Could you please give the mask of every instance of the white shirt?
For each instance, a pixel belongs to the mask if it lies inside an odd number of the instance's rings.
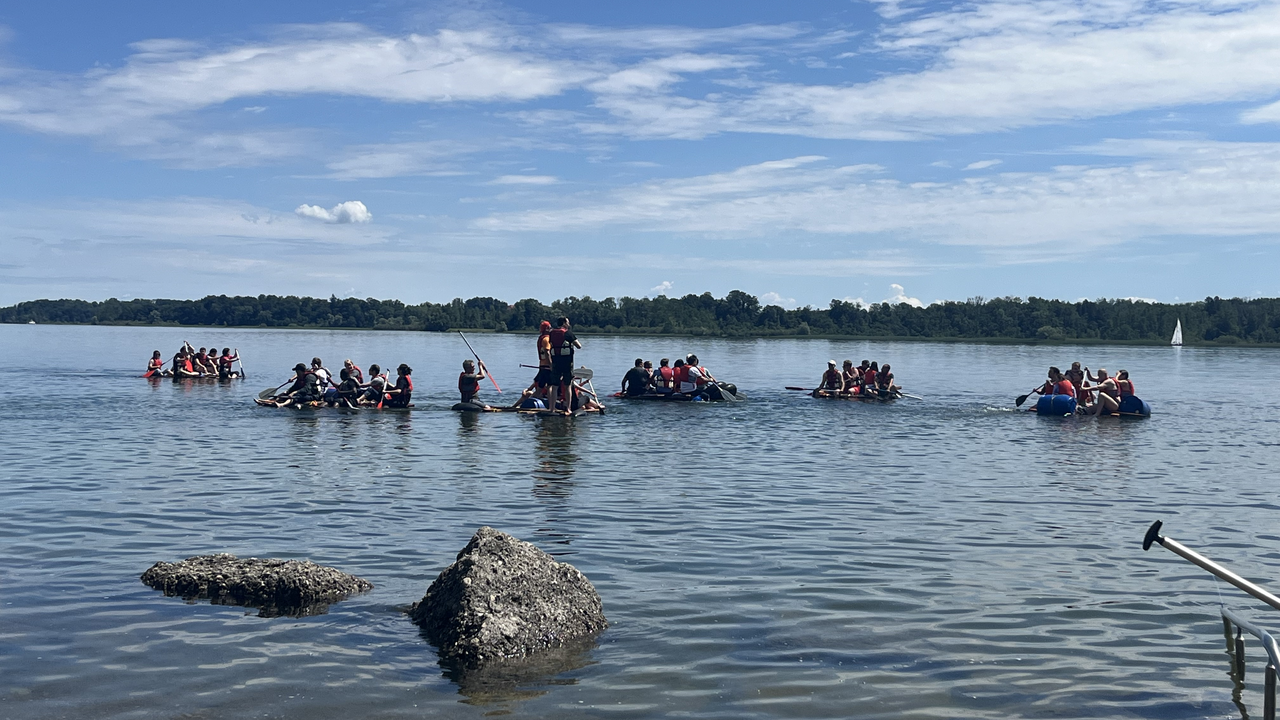
[[[680,392],[685,393],[696,391],[698,388],[698,380],[703,377],[697,366],[689,366],[688,377],[689,382],[681,382]]]

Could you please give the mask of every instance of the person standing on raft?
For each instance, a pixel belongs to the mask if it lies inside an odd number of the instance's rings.
[[[828,366],[821,379],[816,389],[812,393],[814,397],[824,397],[836,394],[844,393],[846,390],[846,385],[844,377],[840,370],[838,370],[836,360],[833,359],[828,361]]]
[[[469,359],[462,363],[463,370],[460,374],[458,380],[458,387],[461,397],[461,402],[480,405],[488,409],[487,405],[475,399],[480,389],[481,380],[486,377],[484,364],[480,362],[478,373],[476,363]]]
[[[552,363],[548,406],[552,412],[558,411],[558,398],[563,395],[566,407],[564,414],[571,414],[569,407],[571,399],[565,394],[572,385],[575,349],[581,349],[582,345],[571,330],[570,320],[563,316],[557,319],[556,326],[549,334],[550,348]]]
[[[644,368],[645,360],[637,358],[634,365],[625,375],[621,383],[621,388],[623,395],[630,397],[642,395],[648,392],[651,378]]]

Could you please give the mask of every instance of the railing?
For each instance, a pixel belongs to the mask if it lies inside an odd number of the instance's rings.
[[[1221,610],[1229,651],[1232,655],[1232,676],[1238,687],[1242,687],[1245,674],[1245,647],[1243,632],[1247,632],[1259,640],[1268,657],[1264,681],[1264,720],[1275,720],[1276,702],[1277,669],[1280,665],[1280,647],[1270,633],[1245,620],[1224,605]],[[1163,523],[1156,521],[1148,530],[1144,539],[1143,549],[1147,551],[1154,542],[1237,587],[1274,608],[1280,609],[1280,598],[1266,590],[1172,539],[1158,535]]]

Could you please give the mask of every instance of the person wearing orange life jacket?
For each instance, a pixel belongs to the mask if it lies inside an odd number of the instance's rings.
[[[148,360],[147,370],[143,377],[158,377],[167,374],[163,369],[165,362],[162,358],[159,350],[154,350],[152,357]]]
[[[574,350],[583,347],[572,330],[569,319],[563,315],[557,319],[556,325],[549,335],[551,358],[552,362],[548,396],[548,408],[554,412],[559,410],[558,406],[559,398],[564,396],[566,408],[562,411],[567,414],[572,412],[570,407],[572,399],[566,394],[572,386],[574,363]]]
[[[673,369],[669,365],[669,358],[661,358],[659,366],[654,372],[653,381],[654,388],[661,393],[669,393],[674,391],[675,385]]]
[[[710,381],[704,368],[700,367],[697,356],[691,353],[686,356],[685,361],[683,378],[679,385],[680,392],[687,394],[696,394],[706,386]]]
[[[360,385],[364,392],[360,399],[361,404],[369,404],[376,405],[384,396],[388,381],[386,374],[382,373],[379,365],[375,363],[370,365],[370,379],[369,383]]]
[[[838,370],[836,360],[828,360],[828,366],[822,377],[818,386],[812,393],[814,397],[825,397],[845,392],[846,386],[843,374]]]
[[[874,361],[867,364],[865,360],[862,372],[862,394],[865,396],[875,395],[877,379],[879,372],[878,362]]]
[[[688,369],[683,358],[677,358],[674,362],[672,368],[672,378],[673,390],[678,393],[682,392],[681,387],[688,382]]]
[[[887,362],[876,375],[876,389],[878,394],[882,397],[895,397],[900,396],[901,387],[893,383],[894,376],[891,371],[891,367]]]
[[[350,359],[343,360],[343,367],[348,370],[352,378],[358,383],[363,384],[364,382],[364,378],[362,370]]]
[[[1106,413],[1116,412],[1119,408],[1120,392],[1119,386],[1115,380],[1109,377],[1107,371],[1100,367],[1095,383],[1089,390],[1097,393],[1097,401],[1087,409],[1086,414],[1097,416]]]
[[[393,388],[387,391],[388,397],[383,406],[404,408],[409,406],[412,397],[413,385],[410,375],[413,370],[406,364],[402,363],[397,368],[398,376]]]
[[[171,367],[172,375],[175,379],[180,378],[185,378],[200,377],[200,373],[195,368],[192,362],[192,356],[184,346],[174,357]]]
[[[1121,398],[1134,396],[1135,392],[1135,388],[1134,384],[1129,378],[1129,374],[1127,370],[1119,370],[1115,379]]]
[[[221,355],[217,360],[218,368],[218,377],[221,379],[228,379],[235,378],[241,375],[234,370],[234,364],[239,358],[238,353],[233,353],[231,348],[224,348]]]
[[[1064,376],[1061,370],[1055,366],[1051,366],[1048,371],[1048,380],[1039,388],[1032,392],[1042,395],[1066,395],[1075,399],[1075,391],[1074,384]]]

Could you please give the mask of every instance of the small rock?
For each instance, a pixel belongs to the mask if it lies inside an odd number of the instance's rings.
[[[237,605],[258,608],[261,617],[314,615],[326,613],[329,604],[342,600],[354,594],[371,590],[374,586],[367,581],[332,568],[305,561],[276,559],[239,558],[229,553],[191,557],[175,563],[158,562],[140,576],[143,583],[170,596],[180,596],[187,600],[208,599],[214,604]]]
[[[472,667],[499,659],[522,658],[594,635],[607,627],[600,597],[588,579],[572,565],[558,562],[533,545],[489,527],[481,527],[453,563],[436,578],[420,602],[411,607],[410,614],[430,641],[439,648],[442,661],[455,666]]]

